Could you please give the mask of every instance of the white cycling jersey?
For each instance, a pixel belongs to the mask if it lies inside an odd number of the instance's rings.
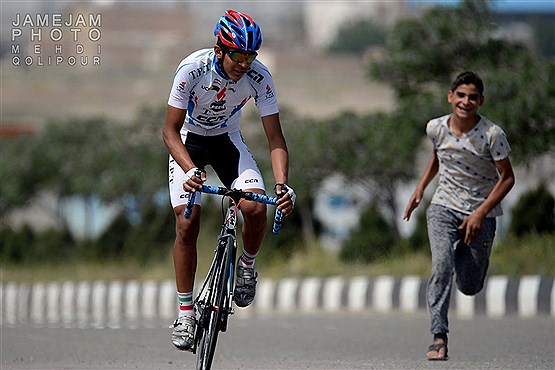
[[[213,49],[203,49],[193,53],[181,61],[176,71],[168,102],[170,106],[186,110],[186,116],[182,130],[182,134],[189,132],[205,136],[211,136],[239,130],[241,109],[253,97],[261,117],[267,116],[278,112],[277,100],[272,77],[266,66],[257,60],[253,61],[247,73],[237,82],[226,78],[224,74],[216,64],[216,57]]]

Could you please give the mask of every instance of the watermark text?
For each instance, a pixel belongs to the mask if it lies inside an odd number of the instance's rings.
[[[95,14],[71,13],[67,14],[55,13],[21,14],[17,13],[11,23],[11,61],[14,66],[92,66],[96,67],[101,65],[102,14]]]

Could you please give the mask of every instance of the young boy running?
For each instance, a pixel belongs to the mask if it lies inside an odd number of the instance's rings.
[[[509,159],[510,147],[504,132],[500,127],[477,113],[484,102],[484,86],[480,77],[472,72],[463,72],[456,77],[447,95],[453,113],[429,121],[425,130],[433,145],[433,152],[430,160],[406,207],[404,219],[408,221],[413,211],[420,204],[427,186],[439,172],[439,182],[427,211],[427,223],[432,259],[432,274],[428,283],[427,296],[433,342],[428,348],[427,355],[428,360],[448,360],[448,317],[453,273],[455,273],[457,287],[464,295],[475,295],[483,288],[496,229],[496,217],[502,214],[500,203],[514,185],[515,179],[511,163]]]

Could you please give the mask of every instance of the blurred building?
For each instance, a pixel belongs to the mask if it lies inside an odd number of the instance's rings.
[[[317,49],[321,49],[327,47],[330,42],[333,41],[341,26],[350,22],[368,19],[373,20],[377,23],[388,28],[392,26],[400,19],[409,16],[410,10],[404,1],[378,1],[366,2],[352,0],[348,1],[324,1],[308,2],[304,3],[304,19],[306,31],[306,39],[308,45]]]

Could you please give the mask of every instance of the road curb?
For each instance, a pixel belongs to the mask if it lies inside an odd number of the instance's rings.
[[[13,326],[22,323],[52,326],[81,327],[130,327],[163,320],[170,322],[174,319],[177,307],[174,282],[170,280],[158,281],[98,281],[37,282],[31,285],[6,282],[1,285],[1,301],[2,325]],[[337,277],[321,278],[311,277],[299,279],[291,278],[276,280],[260,279],[257,288],[257,296],[252,306],[247,309],[237,310],[239,314],[332,312],[343,311],[353,312],[372,311],[379,313],[398,312],[410,314],[426,310],[426,294],[427,278],[416,276],[395,277],[383,276],[372,278],[360,276],[351,278]],[[457,290],[453,291],[451,299],[451,312],[456,318],[467,319],[479,314],[494,318],[511,315],[526,319],[540,315],[555,316],[555,278],[534,275],[518,277],[491,276],[487,279],[483,290],[475,296],[464,296]]]

